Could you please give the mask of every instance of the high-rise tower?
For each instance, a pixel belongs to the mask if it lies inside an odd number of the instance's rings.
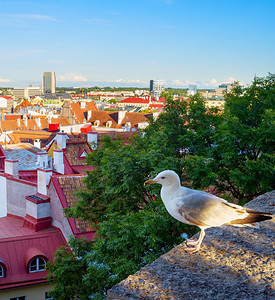
[[[55,93],[56,81],[55,72],[52,72],[48,71],[43,73],[42,88],[43,94],[48,93]]]
[[[165,82],[164,80],[159,80],[160,79],[156,80],[150,80],[150,92],[151,96],[153,96],[157,99],[159,98],[161,94],[164,90]]]

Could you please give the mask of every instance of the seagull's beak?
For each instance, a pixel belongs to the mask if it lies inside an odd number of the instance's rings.
[[[144,186],[145,186],[152,184],[157,182],[153,179],[150,179],[144,182]]]

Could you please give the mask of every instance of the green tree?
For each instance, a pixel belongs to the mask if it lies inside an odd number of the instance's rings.
[[[274,136],[275,128],[275,75],[270,74],[265,78],[255,78],[251,85],[245,88],[236,83],[232,91],[225,95],[226,104],[222,122],[215,128],[213,139],[213,144],[208,155],[196,156],[189,157],[184,163],[188,178],[198,187],[203,188],[210,184],[214,185],[219,192],[229,192],[234,198],[249,200],[258,195],[275,188],[275,177],[274,164],[275,160],[274,151],[275,140]]]
[[[160,186],[155,185],[144,189],[143,184],[146,179],[165,169],[172,169],[178,173],[186,186],[203,189],[210,186],[220,193],[228,193],[239,199],[249,199],[274,188],[275,177],[274,166],[274,94],[274,75],[271,74],[265,78],[255,78],[251,86],[244,88],[237,83],[231,93],[226,94],[226,106],[223,114],[214,109],[207,110],[202,99],[198,95],[191,97],[188,102],[175,101],[168,95],[164,113],[155,120],[151,120],[150,125],[142,132],[137,134],[125,145],[124,140],[105,138],[100,148],[88,156],[89,165],[96,166],[95,170],[88,172],[86,179],[87,190],[78,192],[79,202],[72,210],[66,212],[69,216],[92,220],[97,228],[97,237],[93,243],[73,239],[69,242],[70,250],[63,248],[57,253],[53,262],[49,265],[50,277],[55,285],[53,295],[58,299],[87,299],[88,296],[95,299],[101,299],[109,288],[171,248],[182,240],[181,233],[193,234],[194,229],[175,220],[167,213],[159,197]]]

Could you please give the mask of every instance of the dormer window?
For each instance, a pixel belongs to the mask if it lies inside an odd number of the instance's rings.
[[[0,278],[1,278],[5,277],[6,273],[6,267],[2,260],[0,258]]]
[[[80,159],[86,159],[88,155],[85,149],[84,149],[80,147],[79,146],[77,158]]]
[[[5,276],[4,269],[2,265],[0,265],[0,278],[4,277]]]
[[[37,257],[35,258],[30,262],[29,267],[29,272],[32,273],[36,272],[45,271],[46,269],[46,262],[44,258],[40,257]]]
[[[111,128],[112,124],[112,121],[107,121],[106,126],[106,127]]]

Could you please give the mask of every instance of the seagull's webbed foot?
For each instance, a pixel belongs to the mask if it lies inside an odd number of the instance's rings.
[[[193,253],[197,252],[200,248],[200,245],[195,245],[197,246],[188,247],[188,246],[184,248],[184,251],[188,253]]]
[[[186,245],[189,246],[195,246],[200,242],[198,240],[188,239],[186,241]]]
[[[199,240],[187,239],[186,242],[186,247],[184,248],[185,252],[190,253],[192,253],[196,252],[200,249],[202,241],[205,235],[205,233],[203,229],[202,229],[200,233],[200,235],[198,239]]]

